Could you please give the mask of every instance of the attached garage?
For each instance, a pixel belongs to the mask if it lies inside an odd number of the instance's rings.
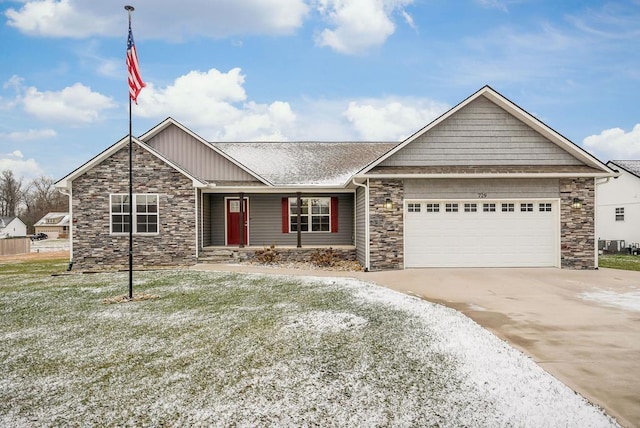
[[[560,227],[558,199],[491,200],[480,199],[476,200],[406,200],[404,204],[404,262],[406,268],[433,267],[560,267]]]

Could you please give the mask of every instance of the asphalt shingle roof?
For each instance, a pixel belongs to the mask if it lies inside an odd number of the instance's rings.
[[[618,166],[635,175],[640,178],[640,160],[612,160],[611,162]]]
[[[400,143],[376,142],[235,142],[233,143],[212,143],[219,149],[275,185],[299,185],[338,186],[343,185],[356,173],[394,147]]]

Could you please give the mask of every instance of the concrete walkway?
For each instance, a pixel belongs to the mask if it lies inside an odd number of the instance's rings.
[[[318,276],[340,276],[353,277],[419,296],[423,298],[458,310],[529,356],[548,372],[591,401],[603,408],[623,426],[640,428],[640,312],[637,305],[628,309],[608,305],[600,300],[585,300],[583,293],[596,292],[607,292],[611,295],[640,298],[640,272],[603,269],[596,271],[578,271],[554,269],[415,269],[365,273],[361,272],[309,271],[238,265],[196,265],[196,269]]]

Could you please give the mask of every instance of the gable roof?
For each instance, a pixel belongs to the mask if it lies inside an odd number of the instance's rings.
[[[14,216],[0,216],[0,229],[2,229],[6,227],[13,221],[16,219],[17,219],[22,222],[18,217]]]
[[[48,213],[34,224],[34,226],[65,226],[69,225],[69,212],[51,212]],[[54,220],[56,222],[49,222]]]
[[[264,177],[275,186],[317,186],[342,187],[349,183],[355,173],[397,145],[399,143],[367,142],[243,142],[241,143],[212,143],[218,148],[259,174]]]
[[[172,126],[176,127],[202,145],[216,154],[222,157],[235,166],[248,174],[260,182],[267,185],[272,184],[266,179],[246,165],[244,165],[236,158],[230,156],[217,147],[186,127],[176,120],[171,117],[169,117],[139,137],[139,140],[146,142],[150,142],[155,137]],[[200,177],[204,179],[208,177]]]
[[[612,160],[607,163],[607,165],[611,164],[639,178],[640,178],[640,160]]]
[[[394,148],[359,171],[358,175],[366,174],[386,160],[443,122],[480,97],[484,97],[544,137],[587,166],[588,170],[579,174],[587,176],[612,176],[616,173],[596,158],[512,102],[487,85],[482,88],[409,137]]]
[[[126,136],[66,176],[59,180],[54,184],[56,188],[63,189],[70,189],[72,181],[128,145],[130,136]],[[167,164],[191,180],[194,187],[206,187],[207,184],[191,174],[180,166],[165,157],[154,149],[137,138],[131,137],[132,142]]]

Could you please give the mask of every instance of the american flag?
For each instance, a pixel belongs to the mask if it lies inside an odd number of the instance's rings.
[[[129,25],[128,40],[127,44],[126,61],[128,72],[128,78],[130,97],[137,105],[137,98],[141,90],[146,86],[141,77],[136,49],[130,23]]]

